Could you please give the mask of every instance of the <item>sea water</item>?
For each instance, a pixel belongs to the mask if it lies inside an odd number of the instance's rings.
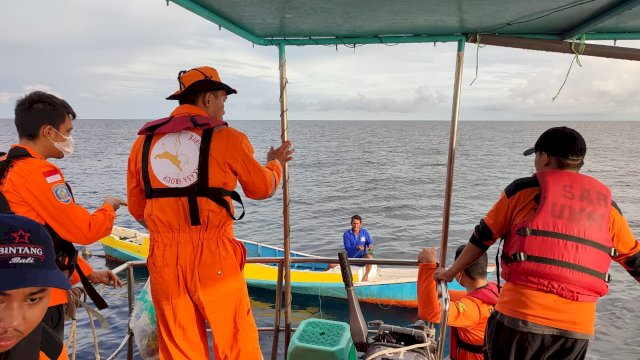
[[[289,121],[289,136],[297,152],[289,167],[291,236],[291,249],[326,256],[336,256],[342,242],[342,232],[350,227],[350,218],[354,213],[363,216],[363,225],[373,236],[377,258],[415,259],[421,247],[440,245],[450,127],[448,122],[358,121]],[[622,210],[637,238],[640,234],[640,195],[636,185],[640,170],[637,152],[640,122],[460,122],[457,142],[449,240],[449,264],[456,246],[466,243],[474,227],[512,180],[534,173],[533,158],[522,156],[522,151],[532,146],[540,133],[552,126],[565,125],[576,128],[585,136],[588,147],[583,173],[597,177],[612,189],[614,199]],[[74,192],[77,202],[92,210],[100,206],[105,195],[126,197],[126,166],[129,149],[143,120],[79,120],[74,122],[75,153],[66,159],[53,161],[62,169]],[[590,342],[587,359],[640,359],[640,309],[636,300],[640,295],[640,285],[617,264],[612,264],[610,293],[599,301],[597,308],[596,338]],[[280,190],[273,198],[262,201],[244,199],[247,215],[234,225],[237,238],[281,246],[283,237],[282,198]],[[125,337],[128,322],[126,290],[99,286],[99,290],[111,306],[103,312],[111,326],[109,330],[97,330],[102,357],[110,355]],[[335,320],[347,319],[346,301],[293,294],[292,326],[311,316]],[[230,125],[245,132],[253,143],[256,158],[264,164],[268,148],[279,143],[280,121],[230,121]],[[417,320],[417,310],[362,303],[366,320],[380,319],[388,323],[407,325]],[[273,326],[274,291],[249,288],[253,309],[258,326]],[[79,309],[78,359],[93,359],[93,343],[85,312]],[[11,120],[0,120],[0,150],[6,149],[17,137]],[[95,254],[89,261],[96,268],[115,265],[105,262],[101,246],[95,243],[88,248]],[[123,207],[119,210],[116,225],[142,230]],[[266,358],[270,355],[272,334],[261,333],[261,344]],[[138,290],[145,283],[145,273],[136,277]],[[491,260],[495,255],[495,246],[488,251]],[[281,358],[284,350],[281,344],[279,352]],[[124,352],[117,358],[126,359]]]

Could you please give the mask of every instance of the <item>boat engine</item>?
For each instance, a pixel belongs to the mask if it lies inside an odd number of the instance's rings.
[[[346,252],[342,251],[338,254],[342,276],[348,298],[351,336],[357,350],[365,353],[364,360],[393,360],[397,359],[408,360],[437,360],[437,346],[435,326],[433,323],[427,323],[420,321],[408,327],[402,327],[385,324],[380,321],[374,321],[367,324],[364,320],[358,300],[354,290],[353,281],[348,258]],[[369,339],[367,327],[377,328],[377,333],[373,338]]]
[[[435,327],[433,323],[426,323],[421,321],[407,327],[401,327],[379,323],[378,332],[371,340],[373,341],[368,345],[364,358],[368,360],[391,360],[395,359],[412,360],[435,360],[436,348]],[[368,324],[372,327],[372,321]]]

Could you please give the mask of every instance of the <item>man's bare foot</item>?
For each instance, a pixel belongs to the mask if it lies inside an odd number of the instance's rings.
[[[370,281],[368,279],[368,277],[364,276],[366,277],[363,277],[361,281],[364,282]]]

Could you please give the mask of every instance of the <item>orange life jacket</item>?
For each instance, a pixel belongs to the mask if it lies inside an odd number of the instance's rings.
[[[616,255],[609,230],[609,220],[612,201],[610,190],[594,178],[571,171],[557,170],[547,170],[535,173],[539,182],[541,191],[540,202],[534,215],[521,223],[515,223],[505,241],[502,257],[503,278],[512,283],[533,287],[571,300],[596,302],[597,298],[607,293],[610,276],[608,272],[612,256]]]

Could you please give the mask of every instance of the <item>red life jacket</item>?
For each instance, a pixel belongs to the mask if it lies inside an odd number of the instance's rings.
[[[450,360],[457,360],[459,348],[460,349],[477,354],[482,354],[484,350],[484,343],[480,344],[470,344],[460,339],[459,334],[459,329],[456,327],[451,327],[450,332]],[[494,282],[489,282],[488,284],[469,293],[466,296],[475,298],[489,305],[494,306],[497,304],[499,292],[498,285]]]
[[[221,120],[215,120],[209,117],[201,115],[184,115],[180,116],[171,116],[146,123],[139,131],[137,135],[159,134],[176,133],[185,130],[196,128],[200,128],[205,129],[210,128],[214,128],[218,126],[225,126],[228,124]]]
[[[515,284],[525,285],[575,301],[595,302],[597,298],[607,293],[610,276],[607,272],[609,268],[612,256],[616,255],[609,230],[610,214],[612,203],[610,190],[594,178],[571,171],[555,170],[546,170],[533,175],[538,179],[541,191],[540,202],[537,209],[532,217],[518,224],[514,224],[505,241],[502,258],[503,274],[504,279]]]
[[[211,141],[214,128],[221,126],[227,126],[227,123],[221,120],[215,120],[209,117],[200,115],[185,115],[181,116],[173,116],[153,121],[145,124],[137,134],[145,136],[142,153],[142,175],[146,199],[159,198],[186,197],[188,199],[190,220],[192,227],[201,225],[197,198],[201,197],[209,199],[225,209],[231,218],[238,221],[244,217],[244,207],[240,195],[234,190],[229,190],[219,187],[209,187],[209,158]],[[155,134],[170,134],[177,133],[195,128],[203,129],[202,136],[200,140],[197,173],[197,180],[189,186],[179,187],[153,188],[151,184],[149,159],[151,152],[151,143]],[[234,215],[228,202],[227,197],[239,203],[242,207],[242,213],[237,219]]]

